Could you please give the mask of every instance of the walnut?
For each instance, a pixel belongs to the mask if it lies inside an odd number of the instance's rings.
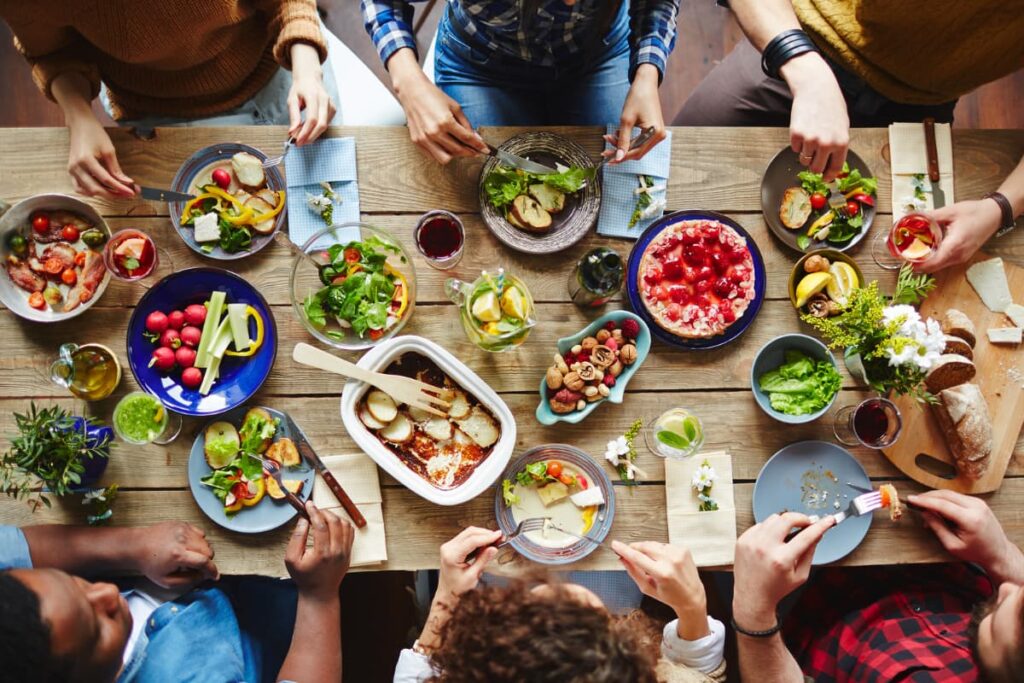
[[[637,359],[637,350],[634,344],[627,344],[621,348],[619,352],[619,361],[620,359],[624,365],[632,365]]]
[[[611,338],[612,334],[609,330],[601,328],[596,334],[596,339],[599,344],[603,344],[607,339]]]
[[[598,345],[598,340],[594,337],[587,337],[582,340],[581,346],[583,350],[587,351],[592,349]]]
[[[576,404],[574,403],[584,396],[579,392],[573,391],[563,388],[556,393],[552,400],[558,401],[562,403],[571,404]]]
[[[611,366],[616,360],[616,353],[611,349],[603,345],[598,345],[593,348],[590,361],[599,368],[605,368]]]
[[[589,399],[599,394],[599,390],[597,386],[589,385],[583,388],[583,393],[584,397]]]
[[[581,362],[577,371],[579,376],[584,382],[594,381],[596,377],[597,368],[589,362]]]
[[[815,317],[820,318],[825,318],[830,316],[830,304],[834,304],[826,294],[819,292],[810,298],[806,305],[809,313]]]
[[[573,412],[577,409],[577,404],[575,401],[571,403],[567,403],[560,401],[555,398],[549,399],[549,404],[552,411],[557,414],[565,414]]]
[[[560,389],[563,385],[564,380],[563,375],[557,367],[551,367],[547,369],[546,378],[546,382],[549,389],[554,390]]]
[[[830,265],[829,261],[821,255],[816,254],[808,257],[802,266],[807,273],[822,272],[827,272]]]
[[[624,368],[623,364],[620,360],[616,360],[608,369],[609,374],[613,377],[618,377],[622,372]]]
[[[569,368],[561,354],[555,353],[554,356],[554,365],[563,375],[569,372]]]
[[[625,336],[621,329],[617,328],[611,332],[611,336],[620,346],[626,342]]]
[[[585,383],[584,381],[577,372],[570,372],[564,376],[563,381],[565,387],[573,391],[581,391]]]

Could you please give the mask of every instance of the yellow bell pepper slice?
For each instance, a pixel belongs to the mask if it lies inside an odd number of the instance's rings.
[[[256,337],[251,343],[248,349],[242,352],[230,350],[225,351],[225,355],[236,357],[251,357],[261,347],[264,340],[264,322],[258,311],[249,305],[246,310],[247,318],[253,318],[255,322],[256,332]]]
[[[835,211],[829,211],[820,217],[812,223],[807,232],[807,236],[813,236],[821,229],[832,223],[835,218]]]
[[[215,199],[219,197],[209,192],[204,192],[193,199],[187,202],[184,208],[179,223],[184,224],[189,219],[191,210],[207,199]]]
[[[278,199],[276,206],[271,210],[261,214],[252,217],[251,222],[253,225],[258,224],[275,217],[280,213],[284,206],[285,202],[285,192],[283,191],[276,192]]]
[[[399,281],[398,285],[400,289],[399,307],[395,314],[396,319],[401,319],[408,305],[408,301],[409,289],[407,280],[401,273],[393,269],[389,264],[385,263],[384,268],[385,272],[393,276]]]

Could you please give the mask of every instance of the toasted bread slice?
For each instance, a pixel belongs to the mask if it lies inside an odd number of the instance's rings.
[[[788,228],[793,230],[801,228],[806,222],[810,216],[812,209],[810,201],[810,195],[801,187],[794,186],[785,190],[779,212],[780,221]]]
[[[301,458],[293,441],[288,438],[281,438],[267,449],[266,456],[274,460],[283,466],[298,466],[301,462]]]
[[[535,183],[528,187],[528,194],[537,201],[544,210],[552,214],[556,214],[562,211],[565,207],[566,197],[564,193],[543,183]]]
[[[244,433],[245,423],[250,417],[257,417],[274,425],[274,418],[263,408],[256,407],[249,410],[246,414],[242,424],[242,430],[240,430],[240,437],[243,441],[247,435]],[[269,447],[273,440],[273,434],[263,439],[257,449],[258,453],[263,454]]]
[[[258,194],[250,197],[244,204],[245,207],[251,209],[253,213],[259,215],[273,210],[275,206],[268,203]],[[268,234],[273,231],[275,219],[271,219],[252,226],[255,231],[262,234]]]
[[[897,521],[903,517],[904,513],[904,509],[899,499],[898,493],[895,487],[889,483],[880,485],[879,490],[882,496],[883,507],[888,507],[891,521]]]
[[[208,426],[204,432],[204,456],[208,465],[213,469],[218,469],[227,465],[233,460],[239,449],[240,441],[239,433],[231,423],[223,421],[216,421]]]
[[[276,192],[267,187],[265,187],[256,193],[257,196],[268,204],[273,208],[276,208],[279,198]]]
[[[527,195],[519,195],[512,203],[511,212],[524,229],[533,232],[545,232],[551,227],[553,220],[551,214],[544,209],[537,200]]]
[[[239,185],[251,192],[255,192],[265,186],[266,178],[261,159],[247,152],[239,152],[232,156],[231,165]]]
[[[285,494],[278,485],[276,481],[270,475],[264,475],[266,490],[270,497],[277,500],[281,500],[285,498]],[[283,481],[285,488],[297,495],[301,492],[304,484],[304,480],[294,480],[284,479]]]
[[[233,193],[236,198],[244,205],[253,195],[243,189],[238,189]]]

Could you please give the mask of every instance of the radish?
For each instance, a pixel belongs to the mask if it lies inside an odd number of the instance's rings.
[[[200,328],[189,325],[183,328],[180,333],[180,338],[182,343],[187,346],[195,348],[201,340],[202,332]]]
[[[150,367],[155,367],[159,370],[166,372],[172,370],[175,365],[175,353],[169,348],[162,346],[154,349],[150,363]]]
[[[207,314],[207,310],[205,306],[201,304],[191,304],[184,311],[184,319],[187,324],[195,326],[201,326],[204,324]]]
[[[173,350],[181,346],[181,335],[176,329],[168,328],[160,335],[159,346]]]
[[[148,332],[155,334],[161,334],[168,328],[168,316],[161,311],[154,311],[148,315],[145,322],[145,326]]]
[[[196,353],[194,349],[188,346],[183,346],[174,351],[174,358],[178,366],[185,368],[191,368],[194,364]]]
[[[175,310],[168,313],[168,327],[175,330],[180,330],[183,326],[185,322],[185,317],[183,311]]]
[[[183,370],[181,377],[181,382],[186,388],[195,389],[199,387],[203,379],[203,372],[198,368],[190,367]]]
[[[226,191],[230,185],[231,181],[231,176],[224,168],[217,168],[211,173],[211,178],[216,185],[221,189]]]

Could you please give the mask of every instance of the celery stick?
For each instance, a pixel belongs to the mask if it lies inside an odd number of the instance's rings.
[[[208,368],[210,355],[209,350],[217,333],[225,305],[226,293],[218,290],[211,293],[206,317],[197,351],[194,366],[200,368]]]
[[[251,345],[251,340],[249,336],[247,310],[249,305],[240,303],[232,303],[227,305],[227,318],[230,322],[231,331],[234,345],[236,351],[241,352],[248,350]]]
[[[199,388],[199,393],[204,396],[209,393],[218,374],[221,359],[217,357],[211,356],[209,365],[206,369],[202,382]]]
[[[233,337],[229,318],[225,317],[216,331],[213,343],[209,346],[208,351],[211,363],[213,358],[222,359],[227,349],[231,344]]]

